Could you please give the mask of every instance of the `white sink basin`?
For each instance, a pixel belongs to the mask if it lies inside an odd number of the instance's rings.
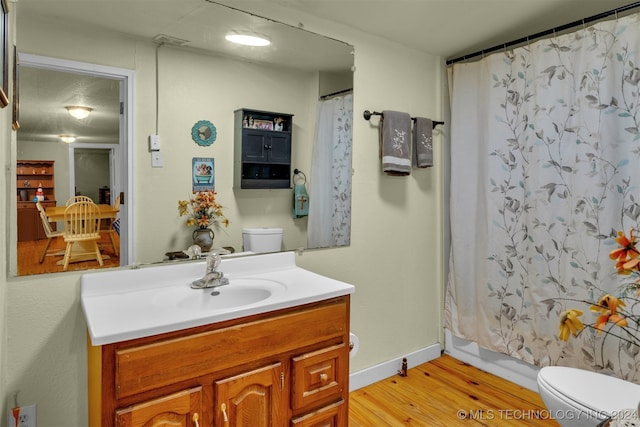
[[[205,262],[172,263],[133,269],[122,269],[90,272],[82,275],[80,298],[92,344],[97,346],[209,324],[297,306],[350,294],[354,292],[354,286],[296,267],[294,252],[277,253],[227,259],[223,259],[219,269],[229,281],[228,285],[216,288],[192,289],[189,284],[203,276],[206,268]]]
[[[161,309],[171,306],[186,310],[201,310],[205,311],[230,309],[257,303],[286,290],[286,285],[273,280],[268,280],[256,278],[238,278],[230,280],[229,284],[217,288],[193,289],[187,286],[160,289],[153,297],[151,303]]]

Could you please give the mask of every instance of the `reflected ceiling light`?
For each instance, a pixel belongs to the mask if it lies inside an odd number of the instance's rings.
[[[72,135],[64,134],[62,135],[60,135],[61,140],[66,143],[69,144],[75,141],[76,139],[76,137]]]
[[[64,108],[66,108],[70,115],[77,119],[83,119],[87,117],[88,117],[92,110],[93,109],[85,106],[67,106]]]
[[[262,36],[253,35],[249,34],[229,34],[225,36],[228,41],[239,44],[249,46],[267,46],[271,44],[270,40]]]

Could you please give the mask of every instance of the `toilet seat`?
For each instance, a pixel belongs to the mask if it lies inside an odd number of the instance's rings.
[[[604,418],[608,415],[614,414],[622,409],[637,408],[640,398],[640,385],[625,381],[615,377],[585,370],[567,367],[552,366],[542,368],[538,375],[538,384],[552,394],[572,407],[585,412],[595,414],[600,418]]]

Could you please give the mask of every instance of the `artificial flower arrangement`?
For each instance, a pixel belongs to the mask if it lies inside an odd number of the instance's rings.
[[[185,225],[189,227],[194,227],[203,229],[213,225],[214,226],[221,224],[226,227],[229,225],[229,221],[222,212],[223,208],[216,200],[216,191],[200,191],[193,193],[189,200],[179,200],[178,205],[179,215],[187,217]]]
[[[617,288],[617,296],[607,294],[602,296],[595,304],[591,305],[590,310],[598,315],[594,323],[585,325],[579,318],[584,313],[577,309],[570,309],[562,313],[560,317],[560,324],[559,339],[567,341],[571,335],[576,336],[586,328],[592,328],[599,334],[603,333],[618,338],[628,345],[640,347],[640,314],[635,314],[640,304],[640,250],[636,248],[637,240],[632,227],[628,237],[620,230],[615,240],[621,247],[610,251],[609,258],[616,261],[617,274],[631,277]]]

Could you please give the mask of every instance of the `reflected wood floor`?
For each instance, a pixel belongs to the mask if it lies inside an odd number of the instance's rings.
[[[48,250],[49,253],[58,252],[62,252],[62,255],[56,256],[46,256],[42,264],[38,262],[46,244],[47,240],[25,241],[17,243],[17,274],[19,276],[59,272],[63,271],[63,265],[56,265],[57,261],[62,260],[66,244],[61,237],[57,237],[52,242]],[[99,242],[102,255],[107,255],[111,258],[105,261],[102,268],[96,260],[70,263],[67,271],[85,270],[103,268],[119,267],[120,263],[120,258],[114,252],[108,235],[103,233]],[[116,245],[120,244],[119,237],[115,233]]]
[[[406,377],[395,376],[350,393],[349,427],[418,426],[422,427],[441,426],[453,427],[458,426],[535,426],[558,427],[558,422],[552,420],[542,401],[537,393],[459,361],[447,355],[410,369]]]

